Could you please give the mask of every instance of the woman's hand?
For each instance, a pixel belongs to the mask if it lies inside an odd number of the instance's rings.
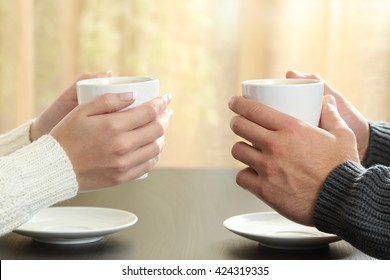
[[[131,92],[121,94],[108,94],[101,96],[90,102],[78,106],[56,125],[50,133],[63,147],[71,161],[78,180],[80,191],[94,190],[119,184],[123,182],[137,178],[151,170],[159,159],[164,146],[164,136],[172,115],[167,107],[171,99],[170,95],[161,96],[139,106],[126,111],[118,112],[134,102]]]
[[[76,85],[77,81],[82,80],[94,78],[105,77],[109,77],[112,75],[110,70],[105,72],[91,73],[87,73],[80,75],[78,79],[66,90],[44,111],[38,116],[31,126],[30,131],[30,140],[33,141],[37,140],[41,136],[49,133],[57,123],[58,123],[70,112],[78,105],[76,89]]]

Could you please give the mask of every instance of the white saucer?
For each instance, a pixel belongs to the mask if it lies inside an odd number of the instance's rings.
[[[330,243],[340,240],[338,236],[325,233],[322,232],[313,227],[304,226],[293,222],[287,219],[275,212],[264,212],[260,213],[247,214],[231,217],[224,221],[224,226],[229,230],[239,235],[259,242],[262,246],[279,249],[302,250],[320,248],[326,246]]]
[[[78,244],[94,242],[100,240],[106,235],[122,230],[135,224],[138,220],[137,216],[129,212],[121,210],[105,208],[85,207],[52,207],[41,210],[27,222],[13,232],[23,235],[28,236],[39,242],[55,244]]]

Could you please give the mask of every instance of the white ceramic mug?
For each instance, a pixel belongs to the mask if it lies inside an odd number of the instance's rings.
[[[324,82],[320,80],[308,79],[259,79],[257,80],[250,80],[242,82],[242,93],[244,97],[255,100],[282,112],[316,126],[318,126],[321,113],[323,92],[324,92]]]
[[[115,77],[97,78],[78,81],[76,85],[78,102],[80,104],[86,103],[91,101],[97,97],[109,93],[118,93],[133,92],[135,95],[135,102],[129,106],[121,110],[122,111],[132,108],[151,100],[159,95],[159,80],[151,77],[129,76],[124,76],[120,77]],[[147,173],[137,179],[147,178],[148,174]]]
[[[79,104],[82,104],[90,101],[101,95],[108,93],[118,93],[131,92],[135,93],[136,98],[134,103],[123,110],[135,107],[156,97],[159,95],[159,80],[155,78],[150,77],[128,76],[124,76],[122,77],[113,77],[89,79],[80,81],[77,82],[77,96]]]

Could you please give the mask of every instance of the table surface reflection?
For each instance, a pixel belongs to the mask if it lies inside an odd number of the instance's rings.
[[[251,194],[238,187],[235,182],[236,169],[154,169],[147,179],[138,180],[109,189],[96,192],[81,194],[74,198],[58,204],[62,206],[89,206],[122,209],[136,214],[139,220],[134,226],[110,235],[95,243],[75,245],[54,245],[39,243],[27,237],[12,233],[0,238],[0,259],[42,259],[129,260],[134,259],[143,260],[156,259],[208,260],[241,259],[254,260],[259,259],[282,260],[299,259],[371,259],[345,241],[335,242],[321,249],[307,250],[280,250],[263,247],[256,242],[231,233],[223,225],[223,221],[232,216],[248,213],[270,211],[271,209]]]

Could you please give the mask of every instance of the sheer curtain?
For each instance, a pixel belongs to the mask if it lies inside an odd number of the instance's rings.
[[[390,2],[385,0],[278,0],[99,0],[69,0],[65,1],[45,0],[0,0],[0,131],[5,131],[33,117],[45,107],[82,72],[113,70],[114,75],[152,75],[160,78],[161,93],[171,92],[174,96],[172,104],[174,117],[166,139],[167,145],[159,166],[190,167],[208,167],[233,166],[237,163],[230,157],[230,149],[236,139],[229,129],[229,122],[232,115],[227,108],[227,101],[231,95],[240,94],[240,82],[246,79],[270,77],[281,77],[290,69],[319,73],[347,96],[368,118],[390,120],[389,106],[390,102],[390,20],[387,16],[390,12]]]
[[[240,39],[240,80],[262,76],[281,76],[288,69],[296,69],[308,72],[317,72],[338,89],[370,119],[381,119],[390,120],[390,16],[390,2],[385,0],[324,0],[312,1],[308,0],[290,1],[286,0],[272,1],[242,1]]]

